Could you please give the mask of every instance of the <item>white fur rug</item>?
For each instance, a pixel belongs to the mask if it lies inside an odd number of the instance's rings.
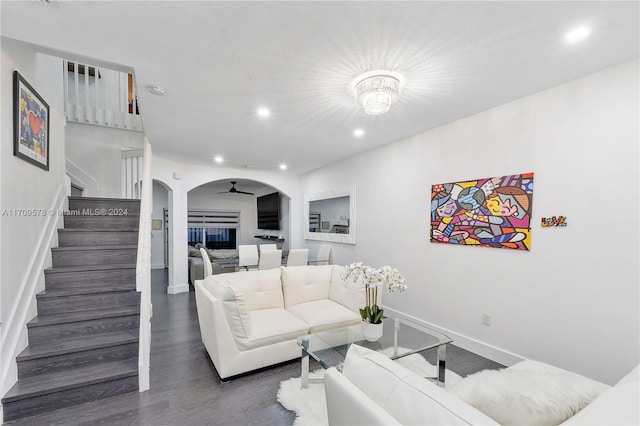
[[[296,418],[293,426],[313,426],[328,425],[326,403],[324,391],[324,385],[321,383],[311,383],[307,389],[301,389],[301,379],[297,377],[281,382],[277,397],[278,402],[287,409],[296,413]],[[395,361],[409,369],[426,377],[434,377],[437,375],[435,366],[426,361],[420,354],[413,354]],[[447,387],[458,383],[462,378],[458,375],[450,370],[446,370],[445,377],[445,383]],[[320,369],[310,373],[309,378],[323,378],[325,369]]]

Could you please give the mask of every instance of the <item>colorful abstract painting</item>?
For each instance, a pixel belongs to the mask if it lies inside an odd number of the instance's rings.
[[[530,229],[534,174],[527,173],[515,175],[439,184],[433,185],[431,191],[431,242],[524,250],[530,250],[531,227]]]
[[[49,171],[49,106],[30,84],[16,71],[14,71],[14,155],[44,169]]]

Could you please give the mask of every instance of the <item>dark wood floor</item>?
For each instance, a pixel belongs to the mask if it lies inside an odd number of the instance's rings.
[[[280,381],[300,375],[300,361],[293,361],[236,378],[226,383],[221,382],[201,342],[196,310],[194,292],[171,295],[166,294],[167,281],[166,272],[162,270],[154,270],[152,276],[152,299],[153,307],[151,369],[151,389],[146,392],[129,394],[59,410],[52,413],[6,424],[19,425],[142,425],[156,426],[165,425],[291,425],[295,415],[284,408],[275,400]],[[463,376],[488,368],[502,368],[503,366],[450,344],[447,350],[447,367]],[[311,369],[320,367],[311,359]],[[430,359],[433,355],[426,353],[425,358]]]

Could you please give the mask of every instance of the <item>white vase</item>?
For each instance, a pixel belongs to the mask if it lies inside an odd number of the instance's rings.
[[[379,340],[383,334],[383,326],[382,322],[378,324],[373,324],[366,321],[361,321],[361,332],[367,341],[371,341],[371,342]]]

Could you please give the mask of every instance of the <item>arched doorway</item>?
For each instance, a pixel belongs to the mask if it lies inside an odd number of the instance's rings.
[[[188,225],[188,244],[193,247],[198,241],[210,249],[233,249],[242,244],[260,244],[266,241],[275,242],[281,250],[288,250],[290,230],[290,197],[273,186],[252,179],[228,178],[214,180],[195,187],[187,193]],[[276,215],[270,222],[263,220],[262,214],[266,208],[265,200],[270,200],[271,212]],[[275,199],[276,209],[272,208]]]

